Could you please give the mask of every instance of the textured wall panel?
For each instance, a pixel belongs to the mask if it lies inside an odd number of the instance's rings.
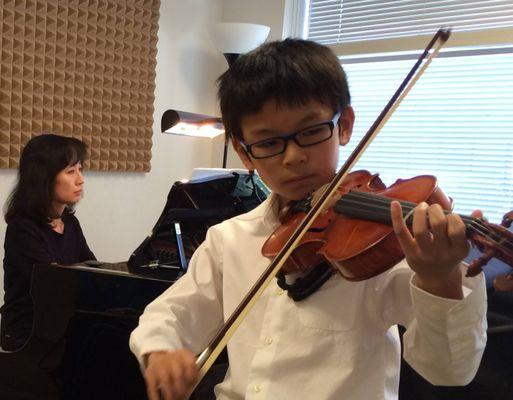
[[[157,35],[160,0],[0,0],[0,168],[17,168],[21,150],[30,137],[45,132],[72,136],[83,140],[89,146],[90,158],[87,167],[94,170],[125,171],[150,171]]]

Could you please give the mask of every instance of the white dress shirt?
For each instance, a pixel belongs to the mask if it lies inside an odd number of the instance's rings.
[[[295,302],[273,281],[255,305],[228,344],[229,369],[224,381],[216,387],[217,399],[294,399],[349,399],[354,400],[397,399],[400,363],[400,345],[396,324],[408,327],[404,339],[406,361],[430,382],[440,385],[465,385],[475,376],[486,342],[486,293],[482,274],[474,278],[464,278],[464,300],[453,300],[436,297],[415,287],[411,282],[413,272],[404,261],[382,274],[361,282],[349,282],[335,274],[319,290],[303,301]],[[270,262],[261,255],[261,246],[278,225],[275,196],[271,197],[249,213],[235,217],[209,229],[206,239],[194,255],[184,276],[147,307],[130,339],[131,349],[142,364],[143,356],[154,351],[187,348],[199,355]]]

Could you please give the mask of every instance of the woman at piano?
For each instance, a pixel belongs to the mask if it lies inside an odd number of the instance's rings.
[[[96,259],[87,244],[78,220],[74,215],[74,207],[82,198],[84,186],[82,164],[87,152],[86,145],[78,139],[50,134],[44,134],[32,138],[23,149],[20,160],[17,182],[5,205],[5,219],[7,227],[4,245],[5,252],[4,265],[4,304],[1,309],[0,343],[3,350],[12,351],[18,350],[26,343],[32,330],[33,310],[30,288],[33,265],[39,263],[71,264]]]

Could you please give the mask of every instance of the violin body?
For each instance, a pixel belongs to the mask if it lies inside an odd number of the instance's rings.
[[[353,204],[355,200],[348,200],[345,205],[345,199],[348,194],[366,193],[397,200],[415,203],[424,202],[431,204],[438,203],[446,210],[452,210],[452,201],[438,188],[435,176],[423,175],[408,179],[400,179],[387,188],[375,173],[374,175],[367,171],[356,171],[349,174],[339,187],[335,196],[336,206],[323,211],[311,226],[282,268],[285,274],[296,271],[308,272],[322,262],[326,261],[347,280],[356,281],[364,280],[377,275],[392,267],[405,257],[391,227],[389,205],[376,204],[377,212]],[[262,255],[272,257],[277,254],[287,239],[304,217],[305,212],[299,212],[294,214],[269,237],[262,249]]]

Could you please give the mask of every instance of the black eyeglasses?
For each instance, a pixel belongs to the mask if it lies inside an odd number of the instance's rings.
[[[293,140],[299,147],[306,147],[318,144],[332,138],[334,128],[340,117],[340,112],[337,112],[330,121],[316,124],[302,129],[289,135],[278,137],[274,137],[249,144],[242,142],[241,143],[248,154],[249,153],[254,159],[260,159],[272,157],[281,154],[285,151],[289,140]]]

